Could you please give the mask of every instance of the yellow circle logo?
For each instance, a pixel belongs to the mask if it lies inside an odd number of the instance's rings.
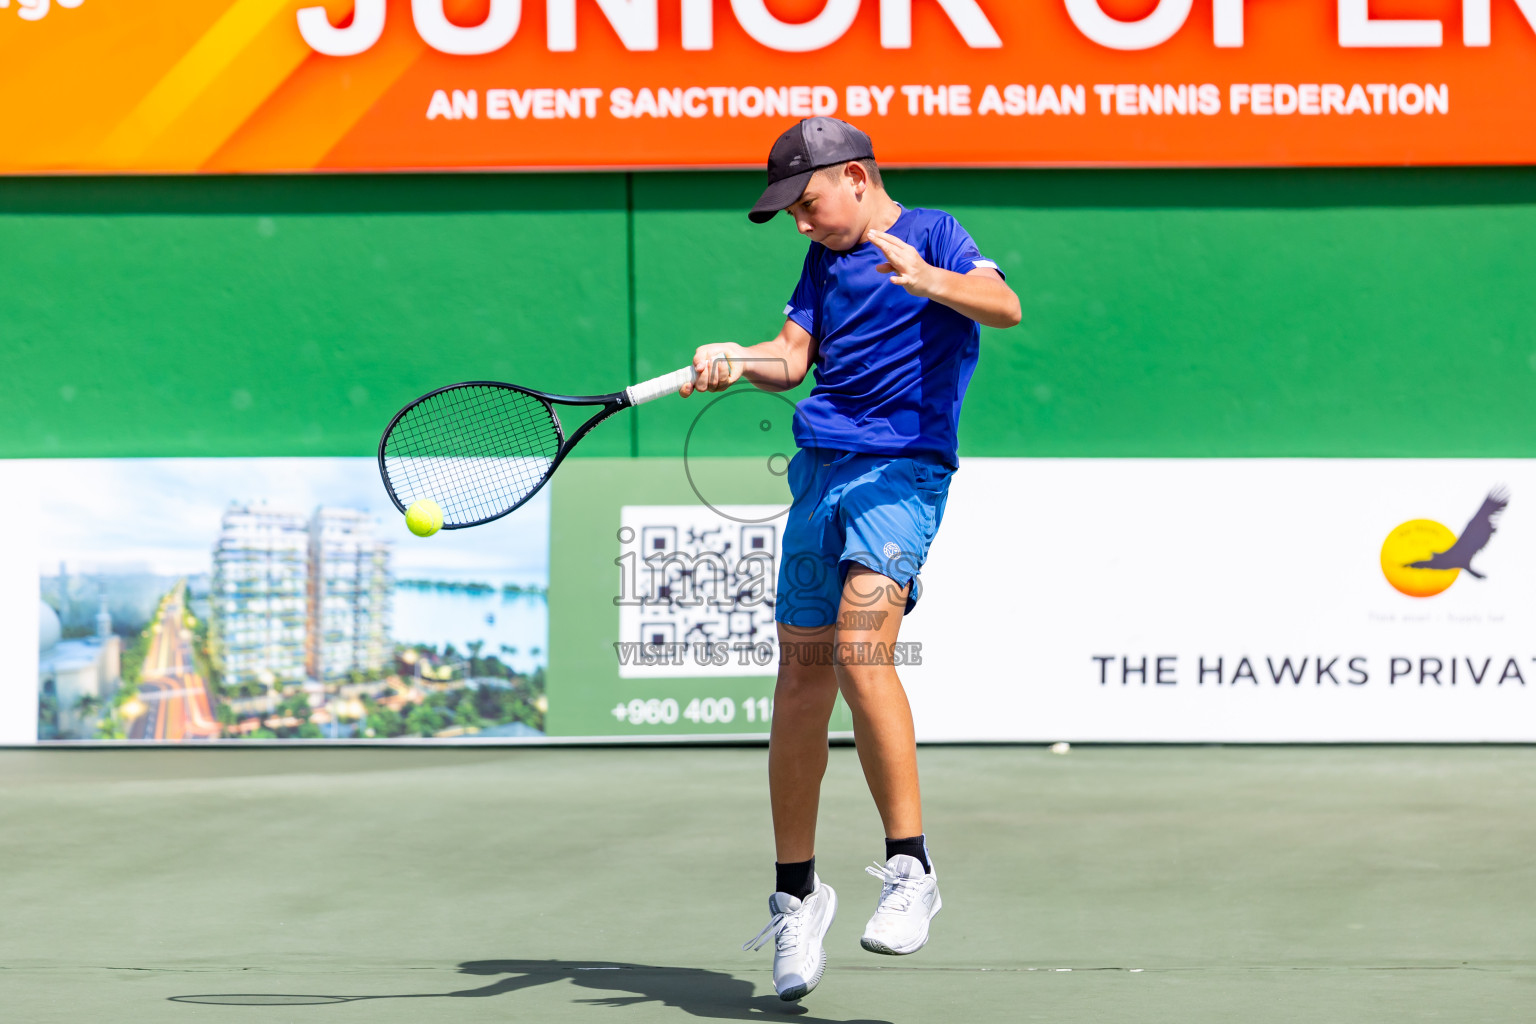
[[[1429,561],[1434,555],[1448,551],[1456,544],[1457,537],[1449,528],[1435,521],[1420,519],[1403,523],[1390,532],[1383,544],[1380,556],[1381,568],[1388,582],[1401,593],[1416,598],[1432,597],[1449,588],[1458,578],[1460,569],[1446,569],[1412,568],[1411,563]]]

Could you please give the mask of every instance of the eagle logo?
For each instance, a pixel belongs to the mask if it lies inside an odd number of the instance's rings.
[[[1472,560],[1487,546],[1498,527],[1499,518],[1509,503],[1509,494],[1504,488],[1497,488],[1489,494],[1458,536],[1440,523],[1430,520],[1414,520],[1401,524],[1390,533],[1383,545],[1380,559],[1383,573],[1394,588],[1411,597],[1431,597],[1452,586],[1462,570],[1478,580],[1487,578],[1472,567]]]

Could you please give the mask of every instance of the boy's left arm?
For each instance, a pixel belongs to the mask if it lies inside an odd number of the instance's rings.
[[[1020,300],[996,270],[984,267],[962,274],[931,266],[916,248],[886,232],[871,231],[868,237],[881,251],[887,262],[876,269],[892,275],[891,282],[902,286],[911,294],[941,303],[986,326],[1005,329],[1017,326],[1022,320]]]

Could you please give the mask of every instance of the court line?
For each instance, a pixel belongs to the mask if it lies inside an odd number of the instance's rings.
[[[1136,973],[1157,974],[1180,973],[1222,973],[1467,971],[1489,973],[1536,969],[1536,960],[1475,963],[1403,965],[1380,964],[1246,965],[1149,967],[1101,966],[1024,966],[982,967],[898,965],[829,965],[827,971],[922,973]],[[171,974],[211,974],[244,973],[284,975],[321,975],[377,973],[400,971],[423,971],[457,974],[455,967],[401,965],[397,966],[316,968],[301,969],[258,966],[236,967],[157,967],[98,965],[62,965],[52,964],[0,965],[0,971],[123,971]],[[679,971],[713,970],[735,974],[771,974],[771,967],[742,967],[718,963],[701,965],[580,967],[556,966],[519,971],[526,974],[559,974],[593,970],[615,970],[636,974],[655,974]]]

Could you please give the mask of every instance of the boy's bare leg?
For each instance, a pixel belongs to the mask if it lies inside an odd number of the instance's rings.
[[[897,640],[908,592],[888,577],[856,565],[846,577],[835,640],[837,682],[852,714],[857,750],[867,782],[883,822],[887,838],[906,838],[924,834],[913,722],[909,702],[888,653]],[[860,643],[864,652],[883,650],[887,654],[860,659]]]
[[[807,629],[777,624],[781,653],[794,644],[792,654],[781,658],[771,721],[769,760],[770,791],[777,861],[784,864],[805,862],[814,856],[820,787],[828,759],[828,724],[838,691],[838,679],[829,654],[836,626]],[[816,657],[819,648],[827,650],[827,657]]]

